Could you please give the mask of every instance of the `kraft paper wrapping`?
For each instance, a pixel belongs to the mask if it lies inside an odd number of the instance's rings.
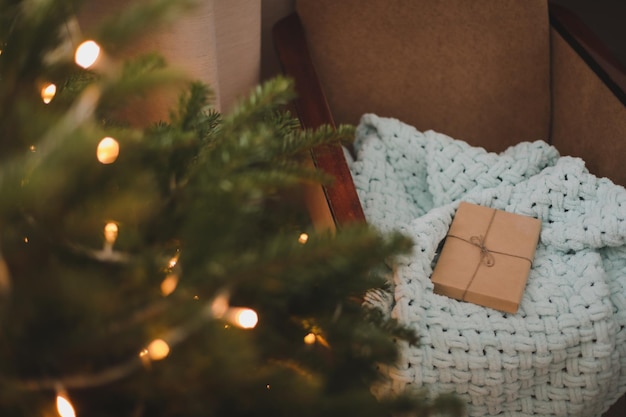
[[[434,285],[434,293],[510,313],[516,313],[524,291],[534,256],[542,223],[537,219],[473,204],[462,202],[459,206],[431,278]]]

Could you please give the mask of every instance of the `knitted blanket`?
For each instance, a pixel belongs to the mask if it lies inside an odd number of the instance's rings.
[[[400,230],[415,240],[412,253],[397,260],[391,291],[384,297],[370,295],[368,302],[386,311],[402,323],[418,330],[421,346],[400,345],[401,357],[394,367],[382,369],[386,380],[372,389],[380,397],[407,389],[428,389],[430,394],[455,393],[467,402],[469,415],[598,417],[626,391],[626,190],[608,180],[591,175],[580,159],[560,156],[554,148],[543,142],[521,143],[500,154],[490,153],[433,131],[421,132],[399,121],[365,114],[357,129],[355,161],[349,161],[355,184],[368,222],[382,231]],[[438,246],[447,232],[460,200],[539,218],[542,222],[540,241],[518,313],[510,314],[434,294],[430,278]]]

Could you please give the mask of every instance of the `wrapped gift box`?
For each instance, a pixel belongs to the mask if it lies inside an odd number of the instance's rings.
[[[539,238],[541,223],[538,219],[461,201],[452,223],[431,277],[435,293],[510,313],[516,313],[526,284]]]

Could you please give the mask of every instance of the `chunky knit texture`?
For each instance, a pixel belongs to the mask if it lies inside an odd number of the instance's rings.
[[[418,331],[421,338],[420,347],[400,344],[401,356],[396,366],[382,369],[386,380],[374,388],[375,395],[382,396],[410,389],[429,388],[431,395],[452,391],[467,401],[469,415],[598,417],[626,391],[626,190],[606,179],[597,178],[589,173],[580,159],[560,156],[554,148],[543,142],[521,143],[500,154],[494,154],[432,131],[421,132],[399,121],[368,114],[361,119],[355,144],[356,157],[349,165],[368,222],[382,231],[400,230],[414,239],[414,250],[397,261],[391,292],[387,296],[369,297],[370,302]],[[434,294],[430,278],[437,249],[448,230],[458,204],[461,200],[538,218],[542,221],[542,230],[534,262],[518,313],[509,314]]]

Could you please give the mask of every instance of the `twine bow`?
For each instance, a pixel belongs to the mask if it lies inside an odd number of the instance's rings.
[[[481,261],[484,265],[488,267],[492,267],[495,263],[495,259],[493,255],[490,250],[486,247],[484,243],[485,239],[483,235],[477,236],[471,236],[469,242],[471,244],[479,248],[480,250]]]

